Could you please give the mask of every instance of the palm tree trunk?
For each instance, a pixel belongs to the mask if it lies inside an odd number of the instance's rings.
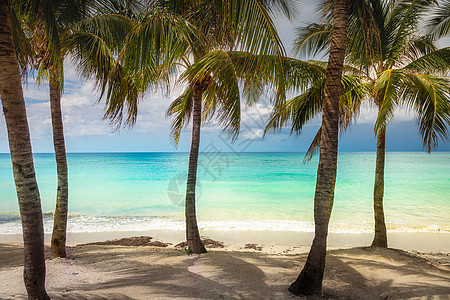
[[[60,83],[57,74],[54,69],[50,71],[50,92],[51,114],[53,133],[53,138],[57,170],[58,183],[56,205],[53,230],[51,242],[51,252],[53,258],[59,257],[64,258],[66,257],[66,234],[68,210],[68,172],[63,127],[61,108],[61,102]]]
[[[186,228],[186,235],[189,252],[195,254],[207,252],[201,240],[198,228],[196,214],[195,195],[198,161],[200,138],[202,104],[202,95],[206,87],[202,82],[194,84],[193,107],[193,121],[192,138],[189,162],[187,185],[185,208]]]
[[[45,290],[45,276],[44,235],[42,214],[40,197],[35,174],[29,130],[26,114],[26,110],[21,83],[21,76],[12,37],[11,22],[10,17],[11,13],[10,0],[0,0],[0,93],[8,134],[9,145],[16,189],[22,223],[24,247],[24,280],[29,299],[50,299]]]
[[[326,80],[324,94],[322,125],[321,144],[314,203],[315,236],[306,262],[302,271],[294,283],[289,287],[289,291],[296,295],[306,295],[320,293],[322,289],[322,283],[325,264],[328,227],[334,199],[334,192],[337,168],[338,135],[339,123],[339,102],[341,86],[341,81],[346,45],[348,18],[347,0],[336,0],[334,10],[334,21],[328,66],[326,72]]]
[[[380,247],[387,248],[387,235],[384,214],[383,206],[384,186],[384,177],[385,155],[385,138],[386,130],[387,129],[383,128],[378,131],[377,138],[376,166],[375,176],[374,191],[374,208],[375,228],[375,232],[374,239],[372,243],[372,247]]]

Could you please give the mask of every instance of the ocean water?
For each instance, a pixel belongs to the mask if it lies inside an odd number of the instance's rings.
[[[184,198],[188,153],[93,153],[87,154],[69,154],[69,199],[70,205],[69,232],[138,231],[157,229],[184,229]],[[197,214],[201,230],[260,230],[313,231],[313,204],[318,156],[306,164],[302,164],[303,153],[201,153],[198,175],[199,183],[197,190]],[[388,231],[407,232],[450,232],[450,153],[387,153],[385,173],[385,214]],[[373,211],[372,200],[375,163],[375,153],[340,153],[334,206],[330,226],[330,232],[373,232]],[[22,233],[9,154],[0,154],[0,234]],[[53,154],[35,154],[35,165],[44,214],[45,231],[50,233],[52,228],[52,212],[55,206],[56,190],[56,168]]]

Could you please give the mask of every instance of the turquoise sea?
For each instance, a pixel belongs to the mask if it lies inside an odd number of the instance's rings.
[[[69,232],[134,231],[157,229],[184,229],[183,199],[188,158],[188,153],[89,153],[89,154],[68,154],[70,195],[70,209]],[[264,230],[313,231],[313,202],[318,156],[306,164],[302,164],[303,153],[201,153],[199,167],[198,208],[197,213],[201,230]],[[385,175],[385,214],[389,231],[412,232],[416,231],[431,232],[441,231],[450,232],[450,153],[400,153],[387,153]],[[340,153],[334,208],[331,221],[330,232],[371,232],[373,227],[372,199],[375,163],[375,153]],[[0,234],[21,233],[21,228],[9,154],[0,154]],[[42,201],[46,232],[51,232],[52,214],[55,205],[56,185],[56,169],[53,154],[35,154],[35,165]]]

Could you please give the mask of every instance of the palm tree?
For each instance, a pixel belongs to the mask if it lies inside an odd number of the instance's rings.
[[[449,48],[437,50],[430,38],[419,36],[419,26],[430,7],[435,1],[430,0],[414,1],[388,1],[370,0],[371,13],[375,21],[375,27],[370,29],[370,35],[375,37],[372,43],[366,43],[364,39],[359,38],[359,33],[354,31],[350,34],[354,39],[354,43],[349,47],[347,60],[349,64],[360,66],[365,81],[370,83],[373,87],[372,93],[368,95],[378,108],[378,116],[375,126],[375,132],[377,136],[376,164],[374,190],[374,205],[375,233],[372,246],[377,247],[387,247],[387,234],[383,207],[384,185],[385,147],[385,138],[387,126],[393,116],[395,108],[401,105],[405,105],[418,114],[419,133],[423,136],[424,145],[429,152],[438,145],[439,137],[445,140],[447,136],[447,127],[449,123],[448,80],[442,75],[449,71]],[[372,52],[358,50],[371,48]]]
[[[79,17],[85,15],[84,6],[76,1],[69,2],[65,1],[38,1],[34,3],[28,2],[28,6],[24,6],[24,14],[30,16],[31,22],[26,22],[30,26],[31,36],[31,43],[36,53],[37,61],[35,67],[38,71],[38,83],[44,76],[49,78],[50,101],[53,141],[57,171],[57,192],[53,231],[51,241],[51,249],[52,257],[66,258],[66,234],[68,211],[68,173],[64,134],[61,107],[61,95],[64,83],[63,74],[63,62],[60,43],[62,20],[66,21],[81,18]],[[67,9],[66,9],[69,4],[74,4]]]
[[[395,108],[401,104],[405,104],[417,112],[419,128],[428,152],[437,146],[439,135],[445,139],[446,135],[446,127],[445,123],[449,123],[448,91],[444,91],[446,79],[435,75],[448,70],[448,49],[437,51],[430,40],[418,36],[418,26],[427,12],[429,6],[435,1],[388,1],[384,4],[380,1],[372,1],[372,13],[376,21],[377,47],[371,57],[350,49],[349,63],[367,62],[364,66],[364,76],[373,83],[374,90],[371,96],[379,111],[375,127],[375,132],[377,136],[377,147],[374,192],[374,203],[375,233],[372,246],[379,247],[387,247],[387,234],[383,207],[384,185],[385,147],[385,137],[387,125],[393,115]],[[368,48],[373,45],[363,45]]]
[[[5,0],[0,0],[0,71],[2,75],[0,79],[0,94],[8,132],[8,137],[14,176],[22,223],[24,246],[24,279],[29,299],[50,299],[45,290],[45,277],[44,236],[41,202],[34,169],[33,158],[25,105],[21,83],[21,73],[18,60],[16,56],[16,46],[13,41],[13,29],[11,24],[17,24],[17,19],[12,8],[11,1]]]
[[[379,109],[379,114],[375,128],[377,135],[377,152],[374,193],[375,235],[372,246],[387,247],[387,236],[383,210],[385,143],[386,127],[396,107],[405,105],[418,114],[419,131],[429,152],[437,146],[440,136],[444,141],[447,137],[447,127],[449,123],[449,81],[444,75],[449,71],[450,48],[436,50],[430,38],[417,36],[417,25],[427,8],[434,1],[388,1],[370,0],[359,12],[364,11],[367,19],[366,25],[356,22],[365,18],[355,18],[357,11],[350,9],[349,37],[347,51],[347,75],[352,77],[353,90],[366,94],[359,96],[375,102]],[[313,24],[304,28],[296,42],[297,50],[316,54],[328,47],[331,27],[325,24]],[[315,100],[309,96],[308,105],[300,106],[299,100],[288,102],[288,119],[294,120],[293,129],[297,133],[305,121],[301,119],[297,120],[293,117],[306,114],[310,119],[315,112],[307,110],[313,101],[320,101],[320,96]],[[347,105],[358,102],[345,101],[343,112],[348,115],[356,115],[360,105]],[[272,120],[272,127],[283,120],[278,112]],[[307,154],[312,154],[319,141],[315,140]],[[345,128],[349,122],[344,122]],[[315,95],[320,95],[316,90]]]
[[[83,26],[99,26],[98,30],[104,30],[105,34],[112,34],[109,32],[118,26],[104,27],[105,19],[112,23],[111,19],[117,20],[123,18],[119,13],[126,13],[123,8],[134,9],[134,4],[126,0],[111,0],[102,2],[79,0],[45,0],[43,1],[25,1],[25,5],[19,6],[28,17],[27,23],[32,46],[37,58],[35,67],[38,71],[38,84],[45,78],[49,78],[50,100],[53,140],[57,170],[57,195],[53,231],[51,241],[51,249],[52,257],[66,257],[66,242],[68,211],[68,172],[61,106],[61,99],[64,83],[63,61],[68,51],[66,40],[73,38],[74,35],[83,33],[75,30]]]
[[[243,88],[246,96],[253,101],[259,97],[258,93],[266,86],[277,86],[277,102],[284,97],[284,67],[282,59],[285,53],[270,16],[275,9],[289,16],[289,8],[288,1],[243,0],[213,1],[200,0],[194,1],[174,0],[172,1],[150,1],[148,13],[127,38],[122,52],[118,54],[118,59],[107,76],[96,75],[102,92],[106,94],[108,107],[105,115],[120,126],[125,111],[128,115],[124,124],[133,125],[136,120],[138,102],[147,89],[163,86],[170,91],[173,77],[180,73],[179,82],[185,83],[186,88],[182,94],[173,101],[167,112],[167,116],[174,116],[171,134],[177,146],[182,128],[188,125],[192,115],[192,137],[185,202],[186,236],[189,252],[203,254],[206,250],[200,238],[196,216],[195,197],[201,124],[216,117],[233,140],[238,136],[240,121],[240,101],[239,80],[244,82]],[[90,74],[92,64],[86,61],[85,73]],[[249,70],[260,70],[262,75],[258,77]]]
[[[314,202],[315,236],[305,265],[297,279],[289,286],[289,291],[296,295],[304,295],[320,293],[322,288],[323,275],[325,266],[326,250],[328,226],[333,204],[337,164],[338,137],[339,125],[339,101],[341,94],[341,80],[346,47],[348,18],[348,5],[347,0],[336,0],[334,4],[333,23],[329,60],[326,71],[326,75],[322,111],[322,127],[321,134],[320,153]]]

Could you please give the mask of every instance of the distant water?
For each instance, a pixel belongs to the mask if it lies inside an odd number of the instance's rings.
[[[184,229],[183,201],[188,157],[187,153],[110,153],[106,154],[69,154],[70,215],[69,232],[136,231],[156,229]],[[198,217],[201,230],[268,230],[313,231],[313,203],[318,156],[306,164],[302,164],[303,153],[205,153],[200,156],[198,199]],[[389,231],[411,232],[420,231],[425,232],[450,231],[450,153],[387,153],[385,175],[385,214]],[[330,232],[371,232],[373,227],[373,216],[372,199],[375,163],[375,153],[340,153],[339,158],[335,200]],[[0,153],[0,234],[21,233],[18,208],[9,155]],[[42,201],[46,232],[51,232],[52,214],[55,205],[56,189],[56,169],[53,154],[35,154],[35,164]]]

